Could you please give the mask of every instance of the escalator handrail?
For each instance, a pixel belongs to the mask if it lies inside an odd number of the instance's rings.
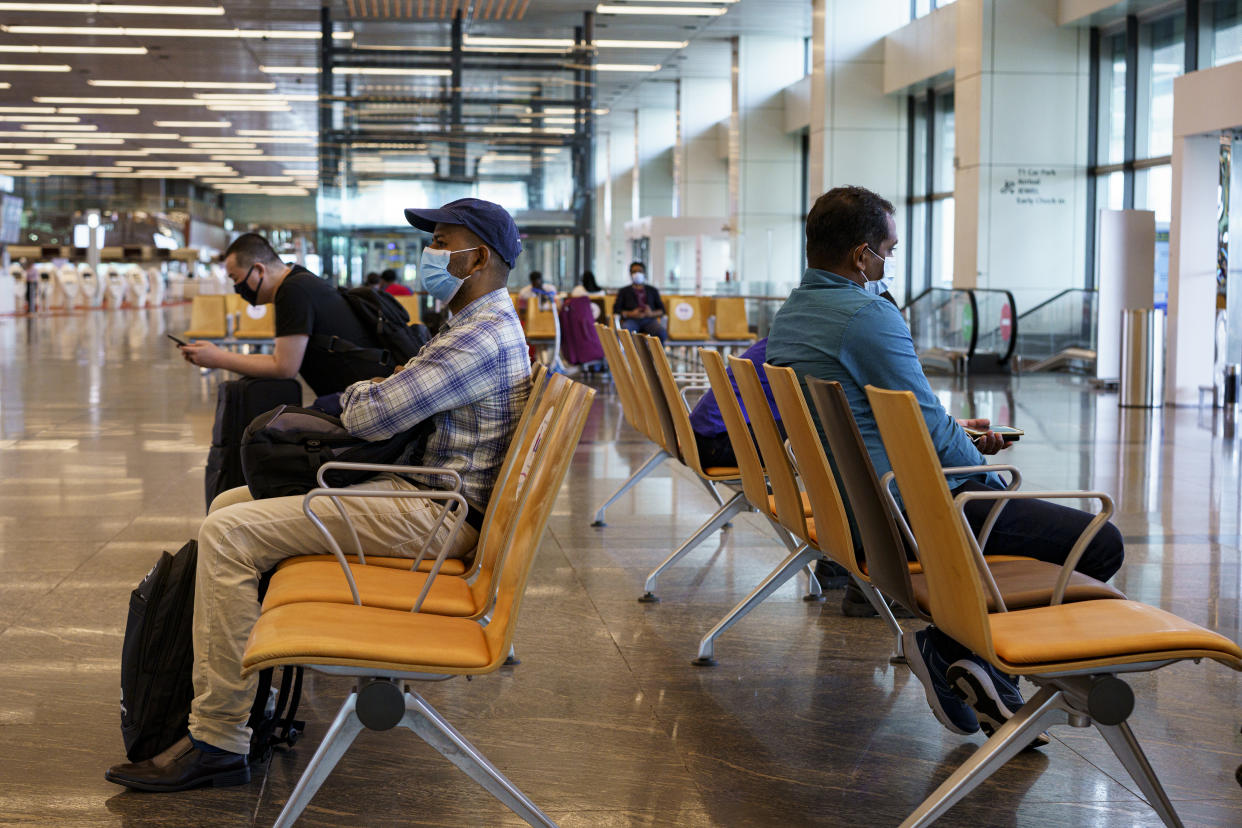
[[[1016,310],[1016,302],[1012,292],[1006,289],[976,288],[972,290],[972,297],[974,292],[1001,293],[1005,295],[1010,308],[1011,330],[1011,335],[1006,353],[1000,357],[1000,362],[1005,363],[1012,357],[1016,349],[1019,319]],[[976,322],[976,331],[979,326]]]
[[[1097,290],[1091,289],[1071,288],[1062,291],[1030,308],[1021,314],[1018,318],[1025,317],[1047,306],[1063,297],[1074,293],[1089,294],[1096,294]]]

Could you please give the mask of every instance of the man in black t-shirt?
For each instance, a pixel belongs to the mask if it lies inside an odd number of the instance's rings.
[[[321,343],[335,336],[361,348],[379,348],[379,343],[363,326],[335,287],[299,265],[289,265],[281,261],[267,241],[257,234],[247,233],[237,238],[225,252],[224,265],[235,291],[252,306],[273,304],[275,315],[275,345],[273,354],[241,354],[226,350],[208,342],[196,341],[180,347],[185,360],[202,367],[227,369],[246,376],[290,379],[299,373],[318,397],[344,390],[351,383],[374,376],[374,370],[366,370],[337,354],[330,353]]]

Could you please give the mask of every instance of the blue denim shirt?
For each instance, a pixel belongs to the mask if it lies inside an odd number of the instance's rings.
[[[851,280],[823,270],[808,267],[801,282],[777,314],[771,327],[766,354],[769,364],[793,367],[805,392],[805,374],[842,384],[878,477],[891,470],[864,388],[869,385],[888,390],[908,390],[914,392],[942,466],[975,466],[986,462],[967,434],[939,402],[922,371],[909,330],[899,310],[890,301],[872,294]],[[970,479],[1002,486],[996,474],[947,476],[950,490]],[[823,429],[812,406],[826,451]]]

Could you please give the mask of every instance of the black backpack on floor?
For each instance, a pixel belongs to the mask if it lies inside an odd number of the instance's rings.
[[[192,673],[193,649],[192,626],[198,543],[191,540],[174,555],[164,552],[131,595],[121,659],[121,730],[128,760],[139,762],[159,754],[187,734],[189,710],[193,696]],[[303,667],[283,667],[280,689],[272,693],[273,669],[260,671],[258,688],[248,724],[252,730],[250,758],[254,763],[266,760],[275,746],[293,746],[305,725],[295,718],[301,694]],[[267,574],[260,581],[259,601],[265,591],[268,580]]]
[[[369,376],[389,376],[396,365],[403,365],[416,355],[431,336],[427,327],[421,324],[411,325],[409,315],[403,306],[390,294],[364,286],[337,289],[365,330],[371,334],[380,347],[366,348],[339,337],[320,334],[310,337],[310,343],[353,363],[374,364]]]
[[[370,441],[350,435],[338,418],[313,409],[282,405],[254,419],[247,428],[241,445],[241,462],[247,486],[255,499],[303,494],[318,486],[316,475],[320,466],[330,461],[384,464],[396,464],[406,455],[421,460],[428,438],[434,431],[434,423],[429,419],[386,440]],[[325,475],[326,484],[336,487],[359,483],[373,476],[372,472],[334,470]]]

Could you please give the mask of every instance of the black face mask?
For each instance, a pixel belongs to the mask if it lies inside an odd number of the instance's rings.
[[[244,279],[234,284],[235,293],[242,297],[244,301],[253,306],[257,306],[260,304],[259,299],[258,288],[249,288],[248,283],[249,277],[253,271],[254,267],[252,266]],[[262,286],[263,277],[261,277],[259,285]]]

